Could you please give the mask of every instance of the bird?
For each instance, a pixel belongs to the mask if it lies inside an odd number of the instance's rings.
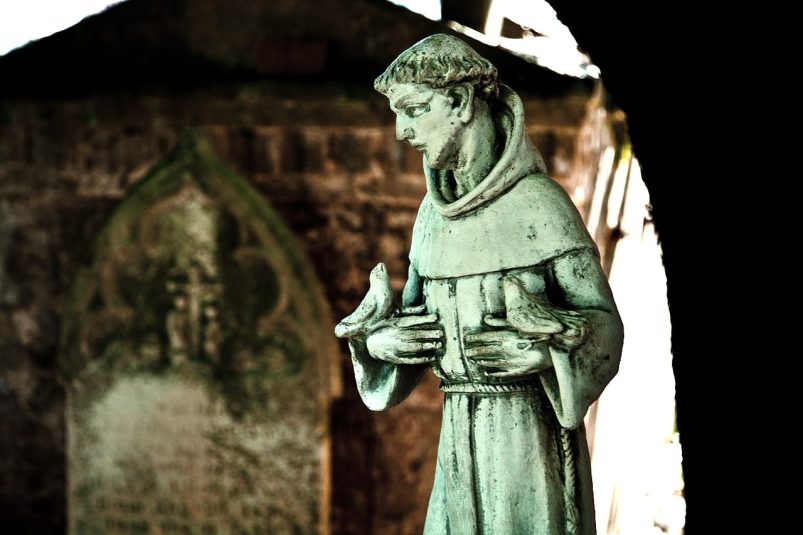
[[[527,290],[519,277],[511,276],[502,281],[506,305],[507,322],[518,331],[525,335],[534,336],[563,334],[577,336],[582,330],[585,323],[585,318],[577,312],[557,307],[548,301],[545,296],[538,295]]]
[[[370,285],[365,296],[354,312],[342,320],[335,328],[335,335],[340,338],[352,338],[368,332],[374,325],[390,316],[393,311],[393,295],[388,272],[384,263],[379,262],[372,270],[369,277]]]

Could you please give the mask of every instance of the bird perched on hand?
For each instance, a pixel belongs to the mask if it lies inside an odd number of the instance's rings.
[[[367,334],[373,326],[389,317],[393,312],[393,295],[388,273],[384,264],[380,262],[372,270],[369,277],[370,286],[364,298],[352,314],[343,319],[335,328],[335,335],[340,338],[351,338],[361,334]]]
[[[553,335],[566,345],[575,345],[581,341],[585,334],[586,319],[580,313],[555,306],[544,297],[528,291],[521,280],[513,275],[503,280],[503,286],[506,305],[507,322],[520,333],[531,336],[548,335]]]

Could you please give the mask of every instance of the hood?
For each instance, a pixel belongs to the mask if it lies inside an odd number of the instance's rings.
[[[526,134],[523,105],[519,96],[507,86],[500,84],[500,96],[501,106],[494,112],[494,120],[505,137],[505,144],[501,157],[485,179],[480,182],[475,188],[454,202],[446,201],[436,185],[443,183],[443,175],[452,170],[436,170],[429,167],[424,158],[424,170],[427,181],[428,194],[435,209],[445,217],[457,217],[473,210],[492,200],[517,183],[521,178],[536,173],[546,173],[546,167],[543,159]]]

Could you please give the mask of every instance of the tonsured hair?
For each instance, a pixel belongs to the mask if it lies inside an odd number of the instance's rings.
[[[446,34],[436,34],[422,40],[400,54],[374,82],[375,89],[385,95],[392,85],[406,83],[427,84],[434,88],[442,88],[466,82],[474,85],[476,95],[486,100],[498,98],[497,70],[493,65],[462,41]]]

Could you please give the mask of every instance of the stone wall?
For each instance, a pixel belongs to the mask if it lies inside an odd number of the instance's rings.
[[[184,127],[196,128],[209,140],[219,156],[253,184],[285,220],[315,264],[336,319],[350,313],[366,291],[368,271],[379,261],[386,262],[397,292],[404,284],[410,235],[417,208],[424,191],[420,154],[394,140],[393,116],[382,97],[354,92],[342,85],[273,84],[198,91],[192,94],[116,95],[83,100],[12,101],[0,107],[0,464],[0,527],[38,533],[63,531],[65,516],[64,391],[56,365],[62,312],[67,292],[93,238],[126,190],[174,145]],[[338,359],[343,377],[343,395],[331,406],[332,458],[332,527],[335,534],[420,534],[434,471],[442,397],[431,374],[405,403],[384,413],[370,413],[358,399],[346,347],[342,344]],[[529,132],[551,171],[585,207],[587,200],[578,186],[589,172],[576,162],[594,161],[576,141],[587,134],[591,95],[582,93],[544,100],[525,96]]]

